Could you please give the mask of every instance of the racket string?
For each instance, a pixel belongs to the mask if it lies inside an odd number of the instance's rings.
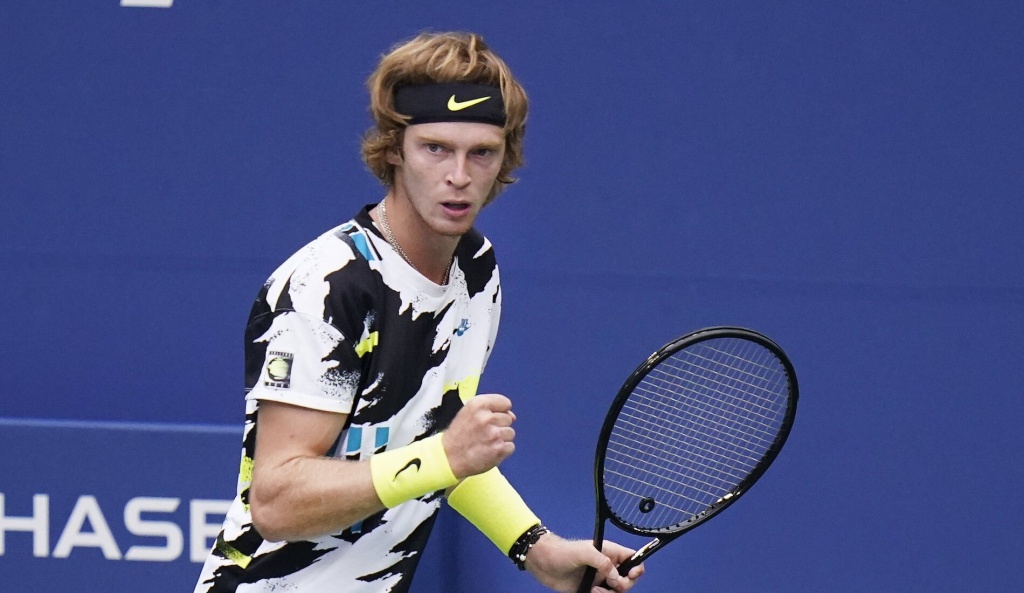
[[[647,465],[642,469],[649,471],[656,469],[665,472],[673,472],[682,477],[686,475],[681,469],[682,458],[697,461],[690,466],[699,468],[703,465],[710,465],[716,459],[715,455],[722,456],[722,452],[711,450],[704,451],[695,444],[680,444],[665,453],[671,453],[671,458],[649,455],[650,447],[643,451],[631,441],[622,441],[623,434],[612,434],[613,443],[620,447],[612,447],[620,456]],[[753,448],[743,448],[734,443],[728,443],[724,445],[718,444],[714,446],[728,452],[730,447],[736,450],[744,450],[750,454],[743,456],[749,463],[728,476],[737,480],[741,479],[761,458]],[[642,438],[650,438],[649,434],[636,433],[639,438],[632,441],[638,441]],[[722,468],[724,472],[735,468],[736,464]]]
[[[774,417],[756,413],[751,415],[749,410],[733,406],[725,399],[719,399],[721,412],[706,405],[694,405],[695,411],[682,410],[679,414],[680,406],[665,402],[666,398],[659,399],[648,397],[633,400],[638,414],[625,409],[619,414],[622,418],[635,421],[621,423],[642,432],[652,424],[664,429],[656,436],[669,436],[677,431],[675,425],[681,425],[688,429],[695,430],[698,426],[711,430],[717,431],[716,435],[720,441],[727,441],[727,437],[735,437],[733,444],[739,451],[746,451],[752,454],[748,457],[755,463],[759,460],[765,449],[774,439],[781,421],[780,412],[784,412],[785,404],[772,406]],[[746,413],[747,423],[741,424],[734,421],[737,414],[742,416]],[[757,447],[742,447],[749,442],[753,442]],[[638,437],[646,436],[638,432],[633,432]],[[656,395],[662,395],[656,392],[650,392]]]
[[[656,418],[660,423],[670,419],[686,428],[691,429],[703,427],[707,433],[712,429],[719,431],[717,436],[723,440],[727,437],[736,437],[740,444],[762,440],[771,441],[776,433],[777,423],[773,422],[760,423],[760,431],[758,426],[738,426],[723,414],[715,415],[713,410],[702,409],[703,414],[685,412],[677,413],[671,408],[660,410],[651,406],[654,410],[650,413],[638,414],[623,412],[620,417],[624,419],[621,426],[635,429],[633,433],[639,436],[650,430],[650,418]],[[666,434],[672,434],[676,432],[672,427],[662,424],[656,425],[663,428]],[[763,452],[762,448],[751,447],[746,450],[752,453]],[[759,459],[760,455],[751,455],[754,460]],[[665,413],[660,415],[655,411],[661,411]]]
[[[751,464],[747,471],[731,466],[716,468],[714,472],[703,469],[713,466],[709,463],[695,464],[685,469],[681,469],[668,463],[657,463],[650,460],[650,456],[641,454],[628,455],[626,451],[619,451],[612,461],[617,462],[630,469],[637,469],[647,472],[659,471],[661,476],[670,480],[675,483],[681,483],[696,476],[702,476],[709,479],[700,482],[706,485],[717,487],[723,478],[728,479],[735,483],[741,480],[755,464]],[[629,476],[629,474],[618,472],[618,475]],[[704,461],[706,458],[698,458],[698,461]],[[635,462],[630,465],[629,461]],[[644,465],[638,468],[637,465]]]

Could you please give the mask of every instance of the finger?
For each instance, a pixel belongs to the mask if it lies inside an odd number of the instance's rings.
[[[621,589],[623,579],[618,573],[616,566],[609,558],[602,553],[598,552],[592,565],[597,569],[597,574],[596,583],[604,587],[617,590]]]
[[[491,418],[491,422],[496,426],[501,427],[509,427],[513,424],[515,417],[510,413],[493,413]]]
[[[635,550],[630,549],[609,540],[604,540],[602,546],[602,552],[610,558],[617,566],[629,559],[635,554]]]
[[[623,591],[628,587],[618,583],[614,584],[605,580],[603,577],[599,577],[600,584],[593,585],[591,593],[615,593]]]
[[[512,407],[512,403],[510,399],[500,394],[486,394],[477,396],[469,401],[475,401],[484,408],[494,412],[510,412]]]
[[[629,572],[621,579],[622,587],[617,589],[618,592],[622,592],[629,591],[637,582],[644,572],[643,564],[632,567]]]
[[[625,580],[618,574],[617,570],[614,569],[605,576],[605,582],[609,588],[618,591],[624,591],[626,584]]]
[[[495,466],[503,461],[509,457],[514,453],[515,449],[515,444],[511,442],[506,442],[508,443],[504,443],[502,447],[498,453],[497,459],[495,459],[494,464]]]
[[[504,442],[510,443],[514,441],[515,437],[515,431],[512,427],[507,427],[502,429],[501,433],[501,437]]]

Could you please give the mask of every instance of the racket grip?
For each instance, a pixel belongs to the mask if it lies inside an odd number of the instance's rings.
[[[631,569],[641,563],[642,549],[618,566],[617,569],[618,574],[625,577]],[[600,586],[607,589],[611,589],[606,581],[601,581]],[[590,582],[586,577],[583,582],[585,583]],[[589,579],[593,579],[593,574],[591,574]],[[579,591],[578,593],[583,593],[583,591]],[[591,568],[591,570],[596,571]]]
[[[596,571],[595,567],[587,567],[580,585],[577,590],[577,593],[588,593],[591,588]],[[641,562],[639,553],[625,561],[617,567],[618,573],[622,576],[626,576],[630,570]],[[601,581],[600,586],[604,588],[609,588],[607,581]]]
[[[634,555],[618,566],[617,569],[618,573],[622,576],[626,576],[631,569],[641,563],[641,560],[638,553]]]

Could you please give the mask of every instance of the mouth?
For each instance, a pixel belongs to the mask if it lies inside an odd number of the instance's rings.
[[[471,207],[469,203],[451,202],[445,202],[441,205],[447,210],[454,213],[464,213],[469,211]]]

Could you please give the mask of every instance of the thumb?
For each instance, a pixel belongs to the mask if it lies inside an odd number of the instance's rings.
[[[595,568],[598,575],[597,584],[607,583],[610,588],[617,588],[621,581],[621,577],[619,574],[616,566],[609,557],[591,547],[592,554],[587,563]]]

